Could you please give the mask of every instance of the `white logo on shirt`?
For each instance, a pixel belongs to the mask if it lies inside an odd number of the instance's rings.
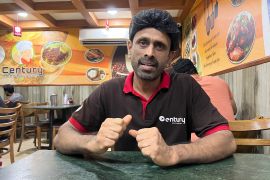
[[[167,118],[163,116],[159,116],[159,120],[162,122],[170,123],[175,124],[185,124],[185,118],[176,118],[178,117]]]

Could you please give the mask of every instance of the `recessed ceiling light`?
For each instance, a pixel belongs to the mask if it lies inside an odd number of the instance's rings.
[[[20,12],[22,13],[18,13],[18,16],[23,17],[27,17],[29,15],[25,12]]]
[[[119,11],[116,10],[109,10],[106,12],[112,15],[118,14],[116,13]]]

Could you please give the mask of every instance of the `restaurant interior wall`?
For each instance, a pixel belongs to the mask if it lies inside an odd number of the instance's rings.
[[[84,46],[79,40],[79,29],[64,29],[66,30],[44,31],[24,31],[22,37],[17,37],[10,33],[0,34],[0,85],[6,84],[27,85],[98,85],[103,82],[112,78],[125,75],[131,70],[131,64],[127,57],[127,48],[126,44],[120,45],[104,44]]]
[[[244,68],[264,63],[270,61],[270,0],[261,0],[255,1],[251,0],[239,1],[217,0],[219,1],[197,0],[190,12],[182,24],[183,30],[182,57],[191,59],[196,66],[199,74],[203,75],[222,74]]]

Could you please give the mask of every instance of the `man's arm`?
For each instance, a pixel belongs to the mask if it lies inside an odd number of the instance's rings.
[[[90,134],[83,134],[77,131],[69,121],[60,127],[59,131],[55,137],[54,142],[56,149],[60,152],[64,154],[85,154],[85,155],[93,153],[103,153],[107,151],[107,149],[113,147],[116,142],[121,136],[132,119],[131,115],[128,115],[123,118],[107,118],[102,124],[99,130],[96,135],[94,133]]]
[[[177,161],[178,162],[186,164],[187,163],[208,163],[222,159],[234,153],[236,149],[236,145],[232,133],[228,130],[224,130],[212,134],[202,138],[190,144],[178,145],[173,147]]]
[[[202,138],[198,140],[193,143],[187,144],[181,144],[170,146],[167,145],[161,135],[157,128],[148,128],[146,129],[142,129],[138,131],[132,130],[129,131],[130,135],[136,138],[139,147],[144,155],[150,157],[153,161],[155,163],[161,166],[169,166],[178,164],[201,163],[207,163],[222,159],[232,154],[236,150],[236,146],[233,135],[230,131],[226,130],[220,131],[207,136]]]

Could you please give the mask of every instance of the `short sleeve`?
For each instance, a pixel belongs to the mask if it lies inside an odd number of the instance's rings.
[[[81,107],[73,113],[71,119],[72,119],[71,123],[77,130],[78,125],[83,128],[87,131],[90,132],[94,132],[99,130],[101,124],[104,120],[105,118],[104,111],[104,107],[102,103],[102,92],[103,86],[101,85],[92,93],[91,93],[87,99],[85,99]]]

